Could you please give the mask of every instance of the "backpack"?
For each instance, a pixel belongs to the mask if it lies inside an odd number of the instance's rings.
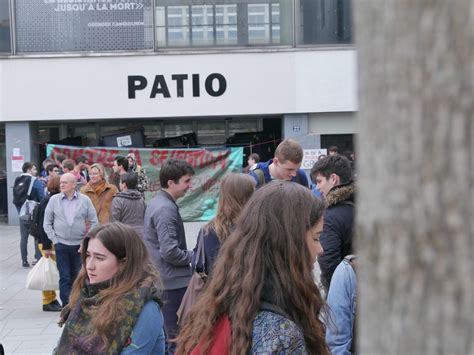
[[[29,175],[19,175],[15,180],[13,188],[13,203],[19,210],[26,200],[30,198],[31,193],[34,181],[33,177]]]
[[[41,230],[40,223],[42,222],[40,219],[40,208],[41,204],[37,204],[34,208],[33,211],[30,216],[29,223],[29,232],[35,239],[39,239],[41,234]]]

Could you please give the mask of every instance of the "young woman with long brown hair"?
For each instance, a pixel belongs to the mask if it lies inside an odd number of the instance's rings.
[[[162,314],[160,308],[161,302],[157,287],[159,279],[142,240],[131,227],[116,222],[97,227],[90,231],[83,243],[81,254],[83,266],[73,286],[69,304],[62,310],[60,325],[66,324],[56,350],[55,354],[90,354],[94,353],[121,354],[164,354],[165,340]]]
[[[306,188],[291,182],[275,181],[256,191],[241,214],[232,233],[221,247],[208,287],[192,310],[189,317],[177,339],[179,354],[207,354],[219,347],[231,354],[262,353],[290,353],[329,354],[325,341],[324,327],[320,320],[324,303],[312,278],[312,267],[317,256],[323,252],[319,239],[323,224],[323,204]]]
[[[232,173],[224,177],[220,185],[219,199],[216,216],[210,222],[203,226],[199,232],[196,246],[194,249],[193,266],[199,268],[204,268],[207,275],[212,271],[217,254],[222,243],[226,240],[233,230],[236,221],[245,205],[255,190],[255,185],[254,181],[249,175],[241,173]],[[200,263],[196,265],[194,260],[201,238],[203,238],[203,243],[205,255],[205,266]]]

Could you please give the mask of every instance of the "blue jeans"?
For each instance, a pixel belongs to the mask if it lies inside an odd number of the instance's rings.
[[[56,261],[59,272],[59,282],[60,296],[63,307],[68,304],[72,285],[80,270],[82,265],[80,254],[78,252],[80,245],[67,245],[58,243],[54,245],[56,253]]]
[[[177,311],[180,305],[187,288],[179,288],[181,289],[168,290],[164,290],[162,295],[162,299],[164,304],[162,310],[164,321],[164,325],[166,333],[166,353],[169,355],[175,354],[176,344],[173,340],[177,337],[178,332],[177,315]]]
[[[27,262],[28,260],[27,256],[28,252],[27,243],[28,245],[29,234],[30,232],[29,221],[21,219],[19,219],[20,229],[20,234],[21,238],[20,243],[20,247],[21,257],[23,262]],[[41,252],[39,251],[38,244],[36,240],[34,240],[35,246],[35,257],[38,261],[41,257]]]

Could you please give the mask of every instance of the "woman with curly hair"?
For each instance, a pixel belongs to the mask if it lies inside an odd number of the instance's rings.
[[[237,219],[245,205],[255,190],[255,182],[249,175],[241,173],[232,173],[224,177],[220,185],[219,199],[216,216],[210,222],[203,226],[199,232],[195,249],[194,247],[193,267],[199,269],[203,269],[208,275],[212,271],[217,254],[221,245],[231,233]],[[198,260],[195,264],[196,253],[202,238],[203,240],[205,258],[205,265],[202,265],[202,260]]]
[[[312,277],[312,268],[317,256],[323,253],[319,240],[323,225],[323,204],[307,188],[291,182],[275,181],[256,191],[238,219],[235,229],[221,247],[208,287],[192,310],[177,339],[179,354],[193,354],[226,353],[235,354],[254,353],[329,354],[325,341],[325,330],[321,320],[324,303]]]
[[[116,222],[97,227],[90,231],[83,243],[81,254],[83,266],[73,286],[69,304],[62,310],[60,324],[65,326],[58,345],[55,354],[132,354],[164,354],[165,342],[162,313],[160,308],[161,302],[157,288],[158,276],[149,258],[148,253],[140,237],[131,227]]]

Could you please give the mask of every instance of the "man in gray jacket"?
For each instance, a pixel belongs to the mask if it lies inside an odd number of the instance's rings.
[[[72,285],[80,270],[81,266],[81,261],[79,249],[83,239],[87,232],[89,223],[91,229],[98,224],[96,211],[91,201],[87,196],[76,191],[77,179],[72,173],[66,173],[60,177],[60,187],[61,193],[51,196],[48,204],[46,208],[43,226],[48,238],[53,242],[56,255],[56,260],[59,272],[60,279],[59,281],[60,295],[63,307],[68,304]]]
[[[185,194],[191,186],[191,179],[194,174],[194,170],[188,162],[172,159],[165,162],[161,168],[159,176],[162,189],[157,194],[149,203],[145,213],[144,228],[144,239],[152,260],[159,271],[163,284],[164,291],[162,297],[165,304],[162,308],[167,339],[167,348],[168,354],[174,354],[175,344],[169,341],[177,336],[177,312],[192,275],[192,270],[190,265],[193,251],[187,249],[184,226],[176,201]]]
[[[146,208],[146,204],[141,194],[137,189],[137,175],[133,172],[126,172],[120,175],[120,181],[119,185],[120,191],[114,195],[111,206],[110,221],[113,222],[117,221],[130,226],[134,228],[139,235],[143,237],[143,233],[144,217]]]

